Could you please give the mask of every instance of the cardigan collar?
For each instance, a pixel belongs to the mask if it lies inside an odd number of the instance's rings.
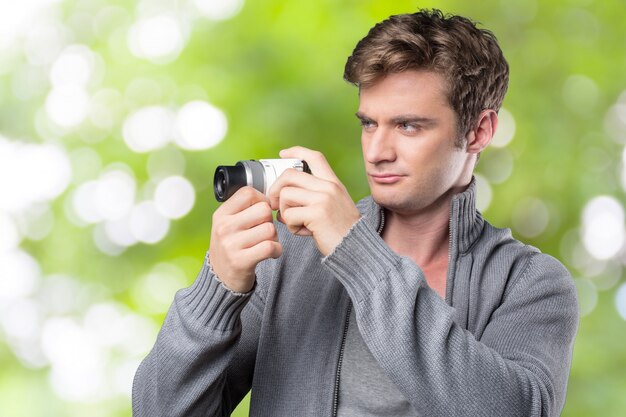
[[[451,249],[458,253],[463,253],[469,250],[482,231],[484,223],[484,219],[480,213],[476,208],[476,181],[474,176],[466,190],[453,196],[450,206],[450,221],[449,219]],[[380,233],[384,226],[385,217],[383,208],[375,202],[370,195],[360,201],[357,206],[370,226]]]

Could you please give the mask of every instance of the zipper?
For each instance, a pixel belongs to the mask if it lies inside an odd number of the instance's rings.
[[[380,222],[377,231],[377,232],[380,236],[385,226],[385,216],[384,209],[381,208],[380,211]]]
[[[340,349],[337,367],[334,389],[333,404],[333,408],[332,417],[336,417],[338,410],[338,400],[341,370],[345,347],[345,344],[349,326],[349,322],[352,306],[351,302],[349,299],[347,310],[343,334]],[[384,209],[380,208],[380,221],[379,226],[377,232],[379,236],[384,228],[385,222],[385,216]]]
[[[338,400],[340,380],[340,376],[346,340],[348,331],[349,321],[352,305],[351,300],[348,303],[347,311],[342,339],[339,355],[336,374],[334,390],[333,405],[333,410],[332,417],[336,417],[338,409]]]
[[[449,235],[448,258],[448,264],[446,278],[446,289],[445,300],[448,305],[452,306],[452,298],[448,299],[448,294],[452,294],[451,277],[455,273],[453,265],[451,265],[452,258],[453,242],[453,232],[452,227],[454,219],[455,209],[457,209],[457,203],[453,200],[451,205],[448,229],[449,227]],[[457,211],[457,217],[458,215],[458,209]]]

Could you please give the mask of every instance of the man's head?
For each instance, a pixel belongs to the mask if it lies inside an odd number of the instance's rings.
[[[508,79],[508,67],[492,33],[477,28],[470,20],[458,16],[446,17],[439,11],[421,11],[415,14],[394,16],[374,27],[364,39],[360,41],[346,64],[345,79],[359,86],[359,109],[357,114],[362,126],[361,142],[366,171],[372,196],[378,204],[396,213],[424,213],[445,205],[448,198],[468,186],[480,153],[489,143],[497,127],[497,114],[506,91]]]
[[[446,95],[450,105],[457,115],[458,146],[462,146],[469,131],[474,128],[482,110],[491,109],[497,112],[501,107],[508,85],[508,65],[497,43],[495,36],[488,30],[478,29],[474,23],[466,18],[458,16],[444,16],[440,10],[422,10],[413,14],[394,15],[373,27],[365,37],[357,45],[345,66],[344,79],[362,88],[366,88],[376,83],[386,76],[409,70],[434,72],[443,77],[447,85]]]

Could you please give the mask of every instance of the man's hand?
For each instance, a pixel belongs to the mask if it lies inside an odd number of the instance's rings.
[[[267,197],[252,187],[243,187],[217,209],[213,215],[210,247],[209,252],[209,261],[218,278],[231,290],[244,293],[250,291],[253,287],[255,279],[255,267],[262,260],[279,257],[282,251],[272,219],[272,211]]]
[[[312,235],[321,253],[326,257],[338,245],[356,221],[361,217],[359,212],[346,189],[336,176],[323,155],[319,152],[297,146],[279,152],[282,158],[295,158],[307,161],[313,176],[293,169],[286,170],[275,182],[269,191],[269,196],[272,209],[280,209],[277,219],[286,225],[289,231],[297,235]]]

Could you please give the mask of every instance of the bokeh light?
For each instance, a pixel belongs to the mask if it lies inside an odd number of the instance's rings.
[[[97,192],[98,185],[98,181],[87,181],[79,186],[74,192],[72,196],[73,209],[79,220],[88,223],[95,223],[100,221],[103,219],[99,212],[98,208],[96,205],[95,197]]]
[[[489,182],[485,177],[480,174],[475,174],[477,197],[476,206],[479,211],[483,211],[487,210],[491,202],[493,194],[491,186]]]
[[[83,45],[70,45],[63,50],[57,57],[50,70],[50,83],[55,87],[70,84],[85,86],[90,82],[95,66],[95,58],[92,51],[87,47]]]
[[[72,208],[79,220],[85,223],[96,223],[105,220],[112,220],[119,219],[130,213],[135,201],[136,183],[131,170],[123,164],[102,172],[98,179],[86,181],[77,187],[72,195]]]
[[[64,150],[58,146],[45,144],[31,144],[18,141],[10,141],[0,136],[0,196],[0,210],[13,212],[25,209],[34,203],[52,200],[62,193],[70,183],[71,175],[71,167],[69,159]]]
[[[37,261],[28,253],[20,249],[0,252],[0,289],[0,303],[4,300],[10,300],[31,295],[36,289],[39,283],[40,277],[40,267]]]
[[[204,150],[215,146],[222,141],[227,131],[228,125],[226,117],[223,112],[214,106],[206,102],[198,101],[194,101],[184,105],[179,111],[176,120],[176,126],[178,134],[176,137],[176,143],[182,148],[188,150]]]
[[[604,123],[605,130],[614,141],[621,144],[626,144],[626,89],[620,95],[616,103],[611,106],[605,114]]]
[[[119,219],[106,221],[104,225],[104,232],[109,241],[120,248],[126,247],[134,245],[138,241],[131,231],[130,226],[130,212],[129,215]]]
[[[507,146],[513,139],[515,134],[516,129],[516,125],[515,120],[513,116],[508,110],[503,107],[499,110],[498,115],[498,125],[494,136],[491,141],[490,146],[498,148]]]
[[[493,184],[499,184],[503,183],[509,179],[513,172],[514,164],[514,158],[511,152],[507,148],[501,149],[493,149],[481,155],[477,169]]]
[[[89,96],[82,86],[71,84],[64,84],[54,88],[50,92],[46,100],[45,107],[48,117],[54,122],[60,126],[66,128],[70,128],[78,126],[83,122],[87,115],[87,111],[89,103]]]
[[[98,250],[106,255],[115,257],[121,255],[126,249],[125,245],[120,245],[116,243],[113,239],[111,239],[106,227],[106,223],[99,223],[93,228],[92,233],[93,242]]]
[[[45,105],[46,112],[49,118],[58,125],[64,128],[72,128],[81,124],[88,115],[90,98],[87,89],[88,84],[92,81],[98,60],[94,53],[86,45],[69,45],[61,52],[52,65],[50,71],[50,82],[53,87],[48,95]]]
[[[0,230],[2,230],[2,233],[0,233],[0,253],[6,251],[10,249],[14,249],[20,244],[21,238],[17,227],[12,217],[7,214],[0,211]]]
[[[173,135],[173,115],[171,111],[165,107],[155,106],[151,106],[139,110],[135,112],[124,122],[123,131],[123,136],[126,143],[130,149],[136,152],[146,152],[158,149],[166,145]]]
[[[126,119],[123,128],[123,137],[129,148],[136,152],[149,152],[162,148],[171,140],[181,148],[187,150],[204,150],[215,146],[224,139],[228,128],[227,119],[223,112],[209,103],[200,101],[194,101],[184,105],[176,114],[167,108],[159,106],[150,106],[137,110]]]
[[[598,259],[608,259],[614,256],[623,248],[625,235],[624,224],[624,209],[620,202],[610,196],[600,196],[593,199],[587,203],[583,211],[582,220],[582,240],[585,247],[590,254]]]
[[[140,58],[144,58],[156,63],[166,63],[175,59],[181,51],[186,41],[184,31],[179,18],[175,15],[171,14],[162,14],[158,15],[143,17],[133,24],[129,31],[128,38],[128,44],[129,48],[134,55]]]
[[[103,219],[112,220],[118,219],[129,213],[135,200],[135,182],[134,178],[124,171],[113,170],[103,174],[99,179],[95,193],[95,201],[99,214]]]
[[[2,309],[2,313],[0,316],[0,324],[9,344],[20,361],[25,367],[37,369],[49,364],[38,345],[42,324],[41,306],[32,299],[24,298],[19,298],[14,300]]]
[[[23,49],[28,62],[32,65],[45,67],[51,64],[72,36],[61,22],[51,17],[49,18],[40,20],[37,24],[30,27],[24,35],[24,45]]]
[[[156,189],[154,199],[157,210],[164,216],[171,219],[177,219],[182,217],[189,213],[193,206],[195,201],[195,192],[193,186],[186,178],[179,176],[174,176],[163,179],[158,185]]]
[[[133,207],[130,217],[130,230],[133,237],[138,241],[150,244],[156,243],[163,239],[169,230],[170,221],[160,213],[155,203],[151,201],[145,201]]]
[[[203,16],[213,20],[223,20],[231,18],[240,12],[244,4],[244,0],[193,0],[198,10]]]
[[[51,10],[52,6],[60,3],[60,0],[24,0],[17,2],[12,2],[6,1],[0,2],[0,49],[10,46],[23,33],[32,28],[33,21],[37,19],[38,15]]]
[[[44,353],[51,364],[50,381],[54,390],[60,397],[70,401],[88,402],[101,400],[104,387],[104,374],[106,362],[106,353],[89,334],[74,318],[59,318],[46,319],[42,332],[41,344]]]

